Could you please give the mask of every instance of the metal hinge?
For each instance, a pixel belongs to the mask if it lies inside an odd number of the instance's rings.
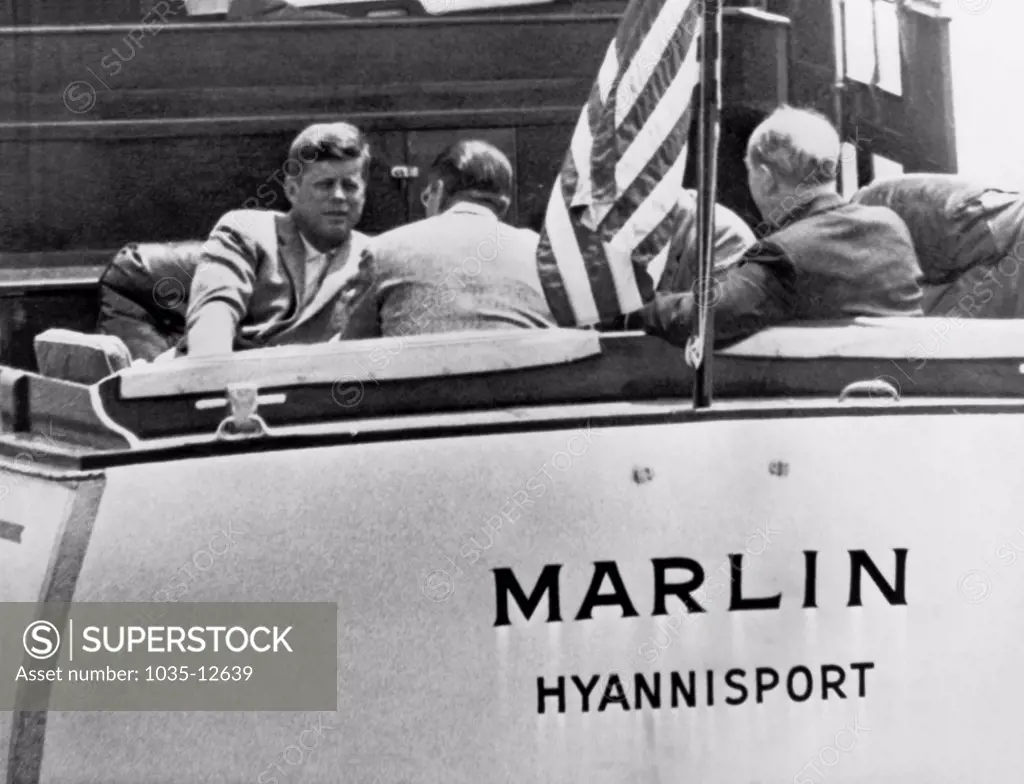
[[[874,379],[858,381],[847,385],[840,393],[837,402],[842,403],[855,396],[866,396],[873,399],[884,399],[893,403],[901,401],[901,391],[895,379],[890,376],[881,376]]]
[[[390,174],[393,179],[415,179],[419,177],[420,173],[418,166],[395,165],[391,167]]]
[[[257,412],[260,401],[259,389],[253,384],[229,384],[226,390],[226,400],[217,401],[222,405],[226,402],[230,410],[230,415],[221,422],[216,432],[216,439],[229,440],[258,437],[271,434],[265,421]],[[264,396],[263,402],[283,402],[284,395]],[[281,397],[280,401],[275,398]]]

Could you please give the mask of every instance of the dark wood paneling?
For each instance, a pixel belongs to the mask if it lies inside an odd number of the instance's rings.
[[[452,135],[482,127],[514,127],[525,122],[568,126],[574,121],[618,19],[609,16],[573,19],[400,22],[170,26],[135,44],[124,27],[6,34],[1,37],[15,48],[19,74],[0,91],[0,109],[12,122],[0,124],[0,223],[6,228],[1,253],[118,247],[131,240],[172,240],[203,236],[222,213],[257,198],[260,207],[285,207],[283,195],[273,179],[292,136],[310,122],[346,118],[371,131],[378,155],[362,229],[374,233],[409,220],[405,190],[389,176],[390,166],[408,163],[403,130],[445,128]],[[513,57],[529,41],[546,55]],[[273,53],[273,62],[254,69],[254,52]],[[340,75],[324,87],[324,74]]]
[[[791,24],[787,19],[751,7],[733,12],[728,33],[730,42],[723,69],[723,103],[718,157],[717,200],[735,212],[753,227],[760,223],[761,217],[749,192],[746,167],[744,162],[747,142],[754,129],[764,116],[780,105],[791,100],[789,58]],[[690,158],[684,178],[686,187],[697,188],[697,123],[693,122],[690,134]]]
[[[184,137],[147,139],[56,141],[29,146],[26,167],[31,187],[23,188],[20,200],[3,194],[4,252],[17,252],[118,247],[129,241],[164,241],[205,237],[221,214],[244,206],[286,210],[288,206],[281,187],[281,163],[289,144],[304,122],[288,131],[245,136]],[[390,166],[405,161],[405,141],[402,133],[370,133],[375,155],[371,171],[367,203],[360,229],[377,233],[405,220],[406,211],[401,184],[390,177]]]
[[[786,18],[754,9],[734,9],[725,17],[729,26],[723,25],[723,107],[733,109],[757,109],[766,113],[789,99],[789,61],[790,21]]]
[[[406,140],[404,134],[396,132],[390,133],[371,133],[374,156],[369,179],[366,205],[358,228],[365,232],[375,234],[390,228],[404,220],[406,215],[406,190],[404,182],[391,176],[391,168],[396,165],[403,165],[406,158]]]
[[[407,164],[406,143],[393,135],[403,131],[444,129],[453,137],[487,128],[544,127],[544,144],[514,144],[524,209],[532,213],[548,188],[618,18],[614,16],[548,16],[507,19],[400,20],[359,22],[167,25],[133,42],[129,28],[104,27],[5,32],[0,38],[15,51],[17,74],[0,88],[0,112],[13,122],[0,123],[0,223],[6,228],[1,252],[52,251],[117,247],[131,240],[173,240],[203,236],[222,213],[256,198],[262,207],[284,206],[283,196],[272,181],[291,137],[310,121],[347,118],[372,131],[381,158],[375,167],[370,199],[361,229],[374,233],[408,220],[407,193],[387,173],[391,165]],[[728,15],[725,103],[773,106],[785,96],[784,21],[744,10]],[[272,53],[273,60],[254,68],[258,52]]]
[[[0,295],[0,364],[31,370],[37,369],[34,353],[33,338],[47,328],[64,328],[82,331],[93,331],[98,315],[98,295],[96,289],[73,292],[26,295]]]
[[[72,2],[68,0],[9,0],[11,11],[9,23],[21,25],[76,24],[130,22],[140,18],[144,12],[145,0],[95,0]]]
[[[552,16],[541,18],[469,20],[448,19],[326,22],[312,25],[291,23],[166,25],[133,42],[130,28],[120,27],[10,34],[6,43],[21,50],[18,94],[26,98],[34,121],[88,119],[238,116],[275,107],[275,113],[349,111],[389,112],[426,107],[409,106],[410,97],[419,96],[443,109],[447,98],[459,99],[459,91],[448,86],[470,81],[494,97],[490,105],[507,106],[511,101],[500,94],[503,85],[518,83],[524,88],[533,80],[580,80],[588,87],[618,21],[614,16],[563,18]],[[95,93],[95,103],[75,100],[70,109],[57,100],[74,81]],[[350,99],[339,107],[337,99]]]
[[[937,3],[919,2],[899,4],[900,41],[902,52],[902,96],[847,79],[837,91],[836,45],[832,0],[771,0],[768,8],[793,18],[791,57],[792,99],[795,104],[816,108],[833,118],[841,128],[844,139],[858,147],[859,167],[863,176],[870,176],[871,153],[877,153],[898,161],[909,171],[956,172],[956,160],[949,50],[948,17],[942,14]]]
[[[565,156],[573,126],[567,126],[562,134],[556,134],[552,128],[541,126],[524,126],[517,129],[517,157],[519,161],[518,197],[520,209],[520,221],[522,225],[540,232],[553,185]]]

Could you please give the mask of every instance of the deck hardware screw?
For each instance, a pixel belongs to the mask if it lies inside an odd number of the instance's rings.
[[[635,483],[642,484],[652,481],[654,477],[654,474],[652,469],[648,467],[638,467],[633,469],[633,478]]]

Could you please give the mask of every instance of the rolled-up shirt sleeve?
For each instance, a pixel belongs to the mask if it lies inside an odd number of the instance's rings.
[[[203,247],[202,254],[192,284],[186,318],[188,331],[193,327],[202,309],[212,302],[223,302],[229,305],[234,313],[236,326],[242,321],[248,312],[256,280],[259,255],[255,244],[250,238],[248,228],[243,217],[237,213],[228,213],[217,223]]]
[[[768,326],[790,320],[793,316],[795,300],[794,289],[796,274],[793,264],[779,248],[768,243],[760,243],[749,250],[739,262],[716,274],[711,291],[714,308],[715,347],[723,347],[743,339]],[[679,293],[659,294],[638,313],[643,329],[650,334],[659,336],[683,348],[692,331],[695,304],[692,292]]]

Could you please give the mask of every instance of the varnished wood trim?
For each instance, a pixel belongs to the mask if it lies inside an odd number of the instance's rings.
[[[418,379],[439,374],[447,377],[548,367],[599,355],[602,351],[597,331],[566,329],[511,330],[503,331],[468,331],[461,333],[429,334],[301,346],[283,346],[211,358],[184,359],[127,369],[120,374],[120,388],[123,399],[154,398],[213,393],[222,394],[231,384],[255,384],[265,389],[293,385],[298,381],[305,384],[366,384],[388,381]],[[379,355],[388,355],[388,363],[379,368]]]
[[[158,119],[91,122],[47,122],[19,125],[0,122],[0,141],[36,142],[41,141],[146,138],[172,138],[290,132],[315,122],[337,121],[339,112],[312,115],[264,116],[162,120]],[[580,105],[559,107],[526,108],[518,110],[496,109],[479,109],[430,112],[345,113],[345,119],[366,131],[399,131],[450,128],[472,128],[529,125],[573,125],[579,116]]]
[[[144,446],[128,451],[97,453],[83,456],[77,466],[84,470],[104,470],[121,466],[249,453],[351,445],[556,431],[585,428],[631,428],[635,427],[695,424],[717,421],[740,421],[923,416],[948,415],[984,415],[1007,414],[1024,415],[1024,406],[1020,402],[984,403],[969,399],[910,407],[866,405],[853,405],[821,408],[819,399],[803,407],[765,409],[754,404],[749,408],[714,408],[697,411],[687,408],[672,409],[628,415],[582,416],[573,412],[574,406],[566,406],[566,412],[546,420],[434,426],[425,425],[403,429],[372,431],[358,428],[332,433],[314,432],[245,441],[220,441],[153,447]],[[0,454],[6,451],[0,442]]]
[[[0,253],[0,296],[10,296],[15,294],[71,290],[86,290],[96,288],[102,275],[117,249],[84,249],[73,251],[47,251],[16,253]]]
[[[199,22],[169,23],[160,27],[160,33],[243,33],[251,31],[261,34],[280,31],[322,29],[372,29],[376,28],[458,26],[543,24],[547,25],[570,24],[588,24],[605,25],[619,22],[622,14],[614,13],[575,14],[571,13],[510,13],[499,15],[475,16],[402,17],[359,19],[276,21],[266,22]],[[63,36],[83,37],[126,33],[139,28],[137,24],[91,25],[0,27],[0,36],[9,35],[16,37]],[[724,9],[725,15],[733,15],[738,11],[748,9]]]
[[[317,28],[379,28],[471,25],[484,23],[502,25],[532,23],[557,24],[592,24],[605,25],[618,22],[621,18],[620,12],[574,13],[569,11],[538,13],[527,7],[520,11],[509,9],[500,15],[488,12],[455,16],[368,18],[357,19],[276,21],[266,22],[191,21],[161,25],[161,32],[193,31],[200,32],[244,32],[248,30],[263,32],[269,28],[278,31]],[[23,36],[80,36],[121,34],[138,28],[139,24],[126,24],[11,26],[0,26],[0,35]],[[746,17],[777,24],[792,24],[786,17],[752,8],[726,7],[723,11],[723,17]]]

